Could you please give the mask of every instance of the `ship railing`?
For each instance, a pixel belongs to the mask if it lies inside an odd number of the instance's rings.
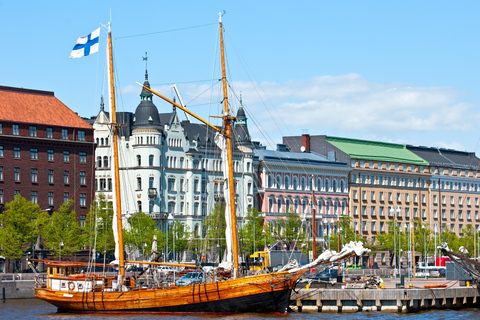
[[[47,274],[37,274],[34,279],[35,279],[35,288],[46,288],[47,286]]]

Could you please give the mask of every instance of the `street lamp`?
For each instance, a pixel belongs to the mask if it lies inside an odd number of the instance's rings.
[[[59,244],[59,259],[61,262],[61,249],[64,245],[63,241],[62,243],[61,241]]]
[[[173,247],[173,260],[174,262],[176,258],[175,245],[175,220],[173,214],[169,214],[168,216],[168,220],[173,221],[172,229]]]
[[[395,216],[394,217],[394,255],[396,255],[396,220],[395,211],[393,207],[391,207],[390,210],[391,215]],[[397,281],[397,264],[395,260],[394,263],[394,271],[395,287],[396,289]]]
[[[263,260],[264,264],[264,271],[266,266],[267,261],[266,263],[267,251],[266,237],[267,231],[266,233],[265,227],[262,231],[262,235],[264,236],[264,256]]]
[[[401,273],[402,275],[401,268],[401,250],[402,252],[401,245],[401,226],[399,226],[399,263],[398,261],[399,265],[399,275],[401,279]]]
[[[427,262],[427,258],[426,243],[426,232],[425,225],[422,225],[422,229],[424,230],[424,256],[425,254],[424,259],[424,267],[425,279],[427,279],[426,270],[427,270],[426,268],[428,264]]]

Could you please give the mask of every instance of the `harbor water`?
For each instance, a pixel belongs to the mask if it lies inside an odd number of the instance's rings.
[[[137,315],[133,314],[120,315],[84,314],[73,314],[57,313],[56,307],[37,299],[17,299],[13,300],[8,300],[4,303],[0,303],[0,319],[49,319],[53,320],[68,319],[108,319],[110,320],[119,318],[124,319],[151,319],[155,318],[168,319],[229,319],[236,320],[259,319],[311,320],[317,319],[328,320],[338,320],[395,319],[444,320],[480,319],[480,309],[444,310],[432,310],[418,313],[402,314],[378,312],[339,313],[292,313],[285,315],[255,314],[213,315],[170,315],[148,314]]]

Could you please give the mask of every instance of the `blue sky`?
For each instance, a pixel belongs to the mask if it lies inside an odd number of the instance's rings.
[[[229,78],[237,96],[241,91],[253,138],[271,146],[281,142],[282,135],[298,135],[307,130],[311,134],[321,134],[477,151],[480,134],[480,82],[479,1],[296,1],[184,1],[153,1],[149,2],[115,1],[28,1],[0,1],[0,33],[3,44],[0,53],[0,85],[52,91],[63,102],[81,116],[88,117],[98,114],[101,93],[107,94],[104,78],[106,32],[102,31],[100,53],[80,59],[68,59],[77,38],[86,35],[111,18],[114,41],[119,111],[134,111],[139,102],[140,89],[135,83],[144,81],[145,63],[141,57],[148,51],[148,68],[150,82],[155,89],[173,98],[170,85],[176,83],[188,107],[205,117],[216,112],[219,104],[211,99],[219,93],[198,95],[212,85],[212,79],[218,79],[217,53],[218,12],[225,10],[224,21]],[[156,104],[160,112],[170,112],[171,107],[157,99]],[[233,108],[239,104],[232,99]]]

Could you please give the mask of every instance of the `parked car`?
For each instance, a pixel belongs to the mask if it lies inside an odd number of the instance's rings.
[[[159,266],[156,270],[162,274],[168,275],[173,274],[175,270],[174,269],[173,267],[169,266]]]
[[[175,282],[176,286],[183,286],[203,281],[203,272],[197,272],[190,272],[185,275],[179,279]]]
[[[353,264],[348,266],[344,269],[361,269],[361,268],[360,266],[356,264]]]
[[[316,273],[309,276],[308,275],[308,279],[312,279],[322,281],[330,281],[338,276],[338,270],[337,268],[333,268],[331,269],[327,269],[321,272]]]
[[[200,272],[201,270],[201,268],[193,267],[186,267],[179,271],[180,276],[181,275],[186,275],[187,273],[194,272]]]

